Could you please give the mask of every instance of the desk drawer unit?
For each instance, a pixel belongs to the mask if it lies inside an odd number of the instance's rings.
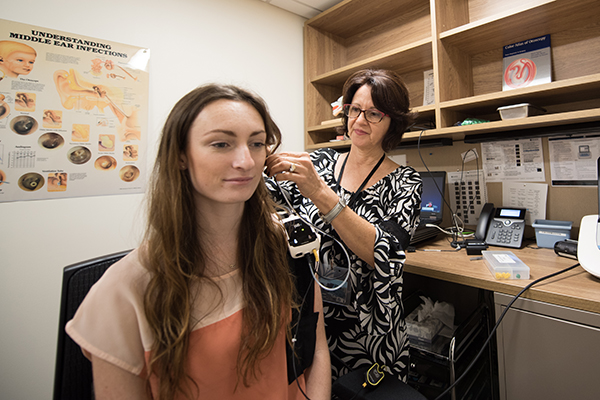
[[[590,400],[599,398],[600,390],[600,314],[593,313],[532,300],[519,298],[510,308],[500,325],[497,332],[500,399],[512,400],[527,399],[563,400],[567,399]],[[497,319],[514,296],[494,293],[496,317]]]

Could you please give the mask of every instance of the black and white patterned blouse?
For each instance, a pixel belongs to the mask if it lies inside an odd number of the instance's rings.
[[[410,167],[400,166],[372,186],[363,190],[352,206],[353,211],[376,227],[376,235],[374,253],[375,265],[373,269],[347,248],[351,263],[350,286],[352,291],[348,305],[325,302],[324,307],[327,336],[332,356],[332,376],[336,378],[360,366],[371,365],[375,362],[388,367],[400,379],[406,381],[408,370],[408,341],[402,301],[403,265],[405,258],[405,250],[418,223],[421,198],[422,184],[420,174]],[[319,229],[339,239],[335,231],[320,218],[318,208],[308,199],[303,197],[293,182],[283,181],[279,184],[296,210]],[[311,158],[318,173],[328,186],[335,190],[336,182],[334,172],[339,153],[332,149],[322,149],[311,153]],[[330,260],[330,264],[347,268],[347,257],[331,238],[322,235],[320,257]],[[267,185],[279,205],[286,205],[281,192],[272,179],[267,179]],[[353,194],[340,187],[340,195],[348,197]],[[325,299],[329,294],[322,290]]]

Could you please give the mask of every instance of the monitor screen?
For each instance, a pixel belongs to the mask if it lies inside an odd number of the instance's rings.
[[[443,215],[446,172],[442,171],[437,171],[429,172],[425,171],[420,173],[423,184],[420,223],[421,226],[428,223],[441,223]]]

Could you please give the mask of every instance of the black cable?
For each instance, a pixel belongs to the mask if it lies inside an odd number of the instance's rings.
[[[344,360],[334,353],[330,351],[330,354],[345,366],[350,372],[354,371],[354,369],[347,364]],[[355,393],[349,400],[354,400],[366,387],[364,386],[356,392]],[[335,398],[337,399],[337,395]]]
[[[456,219],[456,211],[451,209],[452,208],[446,199],[443,192],[442,192],[434,178],[432,179],[438,191],[442,196],[443,201],[450,211],[452,218],[452,223],[456,232],[453,236],[454,238],[454,242],[457,242],[457,234],[463,238],[462,230],[464,229],[464,222],[461,230],[458,225],[458,221]],[[418,154],[424,166],[429,174],[433,178],[432,173],[422,157],[420,145],[422,135],[425,131],[424,129],[420,132],[417,143],[417,148]],[[464,157],[463,159],[461,177],[461,183],[462,181],[462,174],[464,171]],[[465,158],[469,151],[474,151],[471,149],[465,153]],[[477,153],[475,154],[475,155],[478,160]],[[479,169],[478,174],[479,176]],[[477,166],[478,169],[478,163]]]
[[[303,297],[300,307],[298,316],[298,320],[296,326],[296,331],[292,339],[292,364],[296,383],[300,391],[307,400],[311,400],[303,390],[300,385],[298,381],[298,375],[296,367],[295,358],[295,345],[298,334],[302,312],[307,296],[311,290],[310,290],[314,283],[312,278],[308,287]],[[305,256],[310,264],[310,255],[305,255]]]
[[[295,215],[314,230],[324,236],[328,237],[333,240],[332,249],[334,244],[337,244],[342,251],[346,258],[348,266],[346,275],[340,284],[333,287],[329,287],[322,284],[316,274],[317,268],[317,264],[321,262],[317,259],[315,264],[315,268],[311,268],[312,276],[321,289],[332,292],[341,288],[348,282],[352,263],[351,264],[350,256],[344,245],[332,234],[320,229],[309,220],[298,213],[286,195],[287,192],[283,190],[283,189],[277,180],[273,176],[273,179],[289,208],[287,209],[282,205],[281,207],[286,210],[288,214]],[[320,246],[318,251],[320,254]],[[288,194],[292,197],[291,193]]]
[[[581,265],[578,263],[576,264],[564,269],[542,277],[532,282],[526,286],[510,301],[498,319],[494,327],[478,353],[462,374],[443,392],[434,399],[439,400],[461,381],[475,364],[475,363],[483,353],[488,345],[500,324],[507,312],[518,298],[526,291],[536,284],[542,281],[569,271]]]
[[[367,387],[363,386],[360,390],[355,393],[353,397],[348,400],[353,400]]]
[[[420,146],[421,139],[422,135],[425,131],[426,130],[421,130],[421,131],[418,138],[417,145],[417,150],[420,158],[423,164],[427,171],[433,179],[432,173],[426,164],[422,156]],[[438,191],[442,196],[444,202],[452,214],[453,211],[450,205],[447,201],[441,190],[438,186],[434,178],[433,181]]]
[[[349,371],[350,372],[354,371],[354,369],[348,365],[345,361],[336,354],[332,352],[330,352],[330,354],[345,366]]]
[[[474,155],[476,159],[477,182],[481,185],[479,175],[479,156],[475,150],[473,149],[469,149],[468,152],[467,150],[461,160],[461,185],[463,180],[463,179],[465,159],[469,152],[473,152]],[[467,208],[467,212],[470,212],[469,211],[473,205],[476,195],[471,199],[471,200]]]
[[[464,237],[464,232],[457,228],[457,223],[455,219],[458,213],[459,203],[457,202],[456,210],[452,211],[453,221],[455,222],[456,230],[457,232],[453,236],[453,240],[451,244],[452,247],[463,248],[466,244]],[[465,153],[461,160],[461,173],[460,177],[461,191],[462,191],[463,180],[465,169],[465,159],[469,152],[473,152],[476,160],[476,171],[477,173],[476,178],[476,182],[480,184],[479,171],[479,156],[474,149],[468,149]],[[469,213],[477,195],[477,190],[474,197],[473,195],[463,215]],[[464,219],[461,219],[461,225],[464,230]],[[459,243],[458,236],[462,239]]]

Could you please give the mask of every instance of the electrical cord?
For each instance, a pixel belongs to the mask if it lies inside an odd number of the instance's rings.
[[[427,224],[424,226],[429,227],[436,228],[442,232],[448,235],[453,235],[457,233],[456,231],[449,231],[444,229],[437,225],[433,224]],[[464,232],[463,230],[462,235],[464,237],[470,237],[474,235],[474,233],[472,232]]]
[[[475,357],[462,374],[443,392],[434,399],[438,400],[448,393],[463,379],[483,353],[494,335],[507,312],[517,299],[526,291],[536,284],[550,278],[569,271],[581,265],[578,263],[569,267],[538,279],[525,286],[511,301],[506,307],[500,316],[488,337]],[[459,250],[463,247],[458,244],[458,236],[464,241],[465,236],[464,233],[464,222],[456,215],[457,213],[450,206],[444,197],[444,202],[448,207],[452,213],[452,219],[456,232],[449,232],[437,227],[443,232],[453,236],[453,243],[456,243],[456,250]],[[469,149],[462,158],[461,167],[461,183],[463,178],[466,157],[470,151],[474,153],[476,159],[477,181],[479,181],[479,156],[473,149]],[[418,154],[423,164],[429,173],[431,173],[422,156],[420,148],[421,137],[425,130],[424,128],[419,135],[417,145]],[[468,206],[467,211],[473,204],[474,198],[472,198]],[[435,181],[434,182],[439,192],[443,194]],[[431,251],[443,251],[441,250],[428,250]],[[460,227],[458,222],[460,220]]]
[[[464,235],[464,221],[457,215],[457,211],[453,209],[443,195],[443,193],[434,180],[434,183],[438,191],[442,195],[444,203],[450,211],[452,216],[452,223],[454,226],[455,232],[447,233],[449,232],[443,232],[453,236],[453,242],[458,242],[459,238],[463,241],[466,237],[470,237],[472,235]],[[463,156],[461,159],[461,183],[462,181],[464,172],[466,156],[472,151],[476,159],[477,181],[479,181],[479,156],[473,149],[469,149]],[[417,141],[417,150],[420,158],[424,166],[431,176],[431,172],[429,168],[426,164],[422,156],[420,147],[422,134],[428,129],[422,128]],[[468,205],[467,211],[472,207],[475,198],[473,197]]]
[[[302,312],[307,296],[310,292],[314,281],[314,278],[309,285],[303,297],[300,307],[298,315],[298,321],[296,327],[296,331],[292,339],[292,364],[295,378],[298,388],[306,400],[311,400],[303,390],[300,385],[298,379],[298,375],[296,367],[295,358],[295,344],[297,340],[301,317],[302,317]],[[310,266],[310,260],[307,255],[304,256],[308,258],[309,268]]]
[[[289,208],[287,213],[292,213],[321,234],[330,238],[341,248],[346,258],[348,267],[346,274],[341,283],[333,287],[329,287],[322,284],[318,278],[315,270],[318,270],[321,263],[318,252],[314,252],[316,260],[315,265],[315,269],[311,269],[313,280],[324,290],[334,292],[345,286],[349,279],[351,263],[350,257],[346,249],[338,239],[328,233],[323,231],[304,218],[296,211],[287,197],[285,192],[281,187],[276,179],[273,179],[275,182],[285,201]],[[325,275],[323,277],[327,279]]]
[[[426,164],[422,156],[421,151],[420,145],[422,136],[425,131],[425,129],[424,129],[420,132],[417,143],[417,148],[419,156],[424,166],[429,174],[431,175],[431,172],[429,168]],[[442,193],[442,196],[444,203],[450,210],[452,213],[452,209],[450,205],[447,201],[442,191],[437,184],[436,180],[434,178],[433,181],[434,185],[435,184],[436,188],[441,195]]]
[[[456,252],[461,250],[461,247],[457,247],[451,250],[445,249],[415,249],[415,251],[432,252]]]
[[[571,266],[540,278],[530,283],[521,290],[508,304],[500,316],[488,337],[475,357],[460,376],[443,392],[434,399],[439,400],[445,395],[449,393],[466,375],[475,364],[476,362],[483,353],[488,345],[504,317],[516,300],[526,291],[536,284],[545,280],[569,271],[581,265],[578,263]]]
[[[323,290],[330,291],[336,291],[343,287],[348,281],[350,275],[351,263],[350,257],[346,249],[337,238],[320,229],[304,218],[297,212],[286,195],[286,193],[281,187],[278,181],[275,178],[274,180],[288,207],[287,212],[295,215],[311,227],[321,234],[328,237],[341,248],[346,258],[348,267],[345,277],[340,284],[334,287],[328,287],[322,284],[317,277],[318,264],[320,266],[319,252],[315,249],[313,249],[313,254],[315,258],[315,264],[314,269],[309,260],[309,266],[314,283],[315,281]],[[292,339],[292,363],[294,374],[298,388],[306,400],[310,400],[310,399],[301,387],[298,381],[298,375],[295,360],[295,348],[294,348],[299,328],[299,323],[304,305],[306,300],[306,296],[310,291],[310,285],[309,288],[305,294],[302,301],[299,312],[299,318],[295,333]],[[351,399],[352,400],[361,393],[364,388],[363,386]],[[347,364],[340,359],[350,370]],[[330,352],[330,354],[336,355]]]
[[[479,165],[479,157],[477,153],[472,149],[467,150],[461,160],[461,176],[460,181],[462,182],[463,180],[465,159],[470,152],[473,152],[474,155],[476,160],[477,182],[479,182],[479,170],[480,172]],[[468,205],[467,211],[468,210],[470,210],[473,205],[475,198],[476,197],[472,197]]]
[[[455,212],[450,205],[446,199],[443,192],[439,187],[434,178],[433,181],[438,191],[442,196],[443,201],[450,211],[452,215],[452,223],[458,234],[464,230],[464,225],[460,219],[461,224],[458,223],[457,219],[459,219]],[[431,172],[424,160],[421,151],[421,138],[426,129],[422,129],[419,135],[417,143],[417,150],[420,158],[424,166],[429,174],[433,177]]]
[[[364,385],[360,390],[355,393],[353,397],[348,400],[353,400],[367,388]]]
[[[354,369],[347,364],[344,360],[334,353],[330,351],[330,354],[346,367],[350,372],[354,371]],[[365,389],[364,385],[362,388],[355,392],[355,393],[349,400],[354,400],[358,395],[362,393],[363,389],[364,391]],[[338,399],[337,395],[331,399]]]
[[[465,153],[461,159],[461,172],[460,181],[462,184],[464,174],[465,164],[465,160],[467,156],[472,151],[476,160],[477,182],[479,182],[479,156],[472,148],[465,152]],[[463,233],[464,229],[464,222],[458,215],[458,205],[456,210],[453,213],[453,218],[460,220],[460,223],[462,230],[459,232]],[[472,197],[466,209],[467,211],[470,210],[474,203],[475,197]],[[460,238],[464,243],[465,236],[464,234],[459,234]],[[458,237],[455,237],[453,241],[458,242]]]

